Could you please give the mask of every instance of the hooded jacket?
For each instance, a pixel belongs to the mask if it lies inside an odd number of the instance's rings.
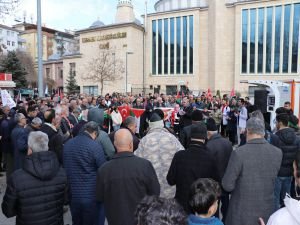
[[[67,178],[64,169],[60,167],[58,160],[54,152],[49,151],[34,153],[30,156],[27,156],[24,161],[23,167],[12,174],[8,182],[6,192],[2,204],[2,210],[5,216],[10,217],[16,216],[16,225],[38,225],[42,224],[53,225],[63,225],[63,208],[66,198],[65,198],[67,190]]]
[[[277,146],[282,150],[283,156],[283,157],[280,170],[278,174],[279,177],[289,177],[293,175],[293,161],[295,160],[297,151],[299,151],[300,149],[300,143],[293,129],[289,128],[285,128],[278,131],[276,134],[279,138]]]
[[[115,154],[115,150],[114,146],[109,137],[107,133],[101,130],[102,125],[103,127],[104,118],[104,114],[103,109],[95,108],[93,108],[88,111],[88,122],[93,121],[99,124],[100,129],[99,130],[99,134],[96,140],[98,143],[102,145],[105,155],[107,160],[111,159],[114,154]]]
[[[300,212],[300,201],[294,199],[288,196],[286,196],[285,200],[284,198],[285,207],[275,212],[270,218],[267,224],[268,225],[280,225],[284,224],[289,225],[299,225],[300,223],[300,216],[299,218]]]

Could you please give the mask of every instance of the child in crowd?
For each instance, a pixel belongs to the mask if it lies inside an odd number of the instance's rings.
[[[192,184],[190,191],[189,203],[191,210],[194,213],[188,216],[188,225],[224,225],[219,219],[213,216],[216,212],[218,208],[218,199],[221,194],[221,189],[218,183],[212,179],[204,178],[200,178]]]
[[[181,206],[177,202],[175,199],[167,199],[155,196],[146,196],[138,205],[135,213],[135,217],[136,223],[134,224],[141,225],[186,225],[186,216],[185,212]]]

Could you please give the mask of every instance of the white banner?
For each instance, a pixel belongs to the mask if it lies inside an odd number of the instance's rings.
[[[16,105],[16,104],[10,95],[7,90],[1,90],[1,94],[2,102],[3,106],[9,106],[10,108],[10,109],[17,106]]]

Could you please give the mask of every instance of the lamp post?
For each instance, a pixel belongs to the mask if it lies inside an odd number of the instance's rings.
[[[37,32],[38,38],[37,36],[38,52],[38,87],[39,97],[44,97],[43,82],[43,68],[42,59],[43,55],[42,42],[42,33],[41,14],[41,0],[37,0]]]
[[[127,89],[128,77],[128,55],[132,55],[134,53],[132,52],[126,52],[126,69],[125,84],[125,93],[127,93]]]

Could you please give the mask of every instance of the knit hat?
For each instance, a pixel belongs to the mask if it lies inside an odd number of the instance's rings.
[[[152,112],[154,113],[158,115],[159,115],[162,120],[164,119],[164,112],[160,109],[156,109]]]
[[[203,113],[199,110],[194,110],[192,113],[191,117],[192,121],[202,121],[203,119]]]
[[[104,118],[104,113],[103,109],[96,108],[92,108],[88,110],[88,122],[92,121],[97,123],[101,126],[103,126]]]
[[[204,123],[196,123],[198,124],[193,124],[191,128],[191,139],[200,139],[204,140],[207,139],[207,129]]]
[[[208,118],[206,122],[207,130],[208,131],[217,131],[217,127],[214,119],[213,118],[209,118],[209,120]]]
[[[164,126],[163,120],[157,113],[153,113],[150,118],[149,125],[149,127],[150,129],[155,128],[163,128]]]
[[[153,113],[150,118],[150,122],[156,122],[162,120],[161,116],[156,113]]]

